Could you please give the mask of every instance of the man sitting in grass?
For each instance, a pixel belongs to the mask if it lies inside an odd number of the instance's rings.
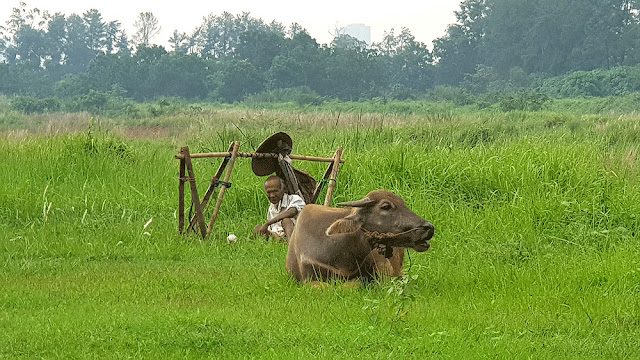
[[[254,228],[254,234],[263,235],[267,237],[271,236],[277,239],[289,239],[294,228],[296,217],[305,205],[303,198],[295,194],[286,194],[284,181],[276,175],[270,177],[265,181],[264,188],[270,203],[267,216],[267,222]]]

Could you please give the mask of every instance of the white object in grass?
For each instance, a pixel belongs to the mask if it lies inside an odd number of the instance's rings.
[[[234,234],[229,234],[227,238],[227,242],[229,243],[233,243],[237,241],[237,236]]]

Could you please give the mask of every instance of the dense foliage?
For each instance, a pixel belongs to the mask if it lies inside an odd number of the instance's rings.
[[[277,22],[267,23],[246,13],[209,15],[189,34],[175,32],[169,41],[171,49],[151,44],[150,39],[157,30],[158,20],[150,13],[141,13],[133,37],[127,36],[118,21],[106,22],[98,10],[92,8],[81,15],[42,12],[21,2],[1,30],[0,55],[0,94],[41,97],[73,98],[106,94],[143,101],[165,97],[230,102],[243,101],[249,96],[266,92],[272,96],[293,91],[313,98],[334,98],[345,100],[382,98],[404,100],[420,97],[441,86],[462,88],[472,93],[513,92],[523,89],[557,97],[625,95],[640,90],[640,35],[639,2],[631,0],[604,0],[586,3],[578,0],[547,0],[520,2],[501,0],[464,0],[456,14],[457,22],[448,27],[444,36],[433,41],[433,51],[425,44],[416,40],[409,29],[403,28],[398,33],[391,28],[379,43],[367,44],[346,35],[339,35],[329,44],[320,44],[297,23],[287,27]]]

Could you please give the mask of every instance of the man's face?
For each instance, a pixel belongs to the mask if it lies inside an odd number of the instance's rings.
[[[271,180],[266,182],[264,188],[265,186],[265,191],[267,196],[269,200],[272,204],[278,204],[282,199],[285,191],[281,188],[281,184],[279,180],[275,179],[276,180]]]

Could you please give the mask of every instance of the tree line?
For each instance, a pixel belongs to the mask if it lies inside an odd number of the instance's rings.
[[[433,41],[432,49],[416,39],[408,28],[386,31],[382,41],[368,44],[338,32],[330,44],[320,44],[299,24],[284,25],[275,21],[268,23],[247,13],[209,15],[189,34],[175,31],[169,40],[169,48],[153,45],[151,40],[160,27],[153,13],[141,13],[135,24],[136,33],[129,37],[118,21],[106,22],[98,10],[92,8],[81,15],[43,12],[20,3],[0,31],[0,94],[39,97],[75,98],[97,93],[144,101],[165,97],[228,102],[242,101],[256,94],[283,94],[287,92],[345,100],[378,98],[401,99],[418,98],[435,89],[446,87],[472,93],[533,89],[554,96],[603,96],[640,91],[640,5],[638,0],[548,0],[526,1],[496,0],[465,0],[455,13],[457,22],[448,26],[444,36]]]

